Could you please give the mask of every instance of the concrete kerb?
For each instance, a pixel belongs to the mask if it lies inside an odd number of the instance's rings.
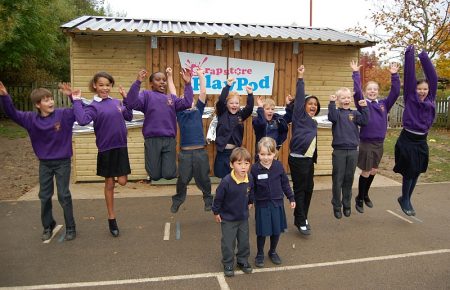
[[[115,198],[142,197],[171,196],[175,194],[176,186],[175,187],[176,180],[172,180],[169,185],[167,181],[160,181],[156,182],[152,185],[140,182],[130,182],[125,186],[116,185],[115,194]],[[84,183],[71,183],[70,188],[73,199],[104,199],[104,183],[100,182],[86,182]],[[332,183],[331,176],[315,176],[314,181],[315,184],[314,189],[315,191],[322,190],[331,190]],[[378,174],[373,182],[372,187],[381,187],[400,186],[401,183]],[[37,185],[17,200],[38,200],[39,185]],[[188,188],[188,195],[200,195],[201,193],[192,181]],[[360,171],[358,168],[355,173],[353,188],[357,190]],[[212,178],[212,192],[215,192],[219,180],[216,178]],[[56,198],[56,193],[53,197]]]

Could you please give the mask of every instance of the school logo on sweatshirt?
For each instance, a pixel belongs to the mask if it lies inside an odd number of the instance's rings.
[[[122,107],[119,105],[117,105],[117,108],[120,113],[122,113]]]
[[[383,111],[385,111],[385,107],[382,103],[380,106],[381,111],[385,112]]]
[[[238,118],[238,124],[241,124],[239,125],[243,124],[242,117],[240,116],[238,116],[237,120]]]
[[[173,101],[172,98],[167,98],[167,104],[168,106],[172,106],[173,105]]]
[[[55,131],[57,132],[61,130],[61,124],[59,121],[55,123],[54,126]]]
[[[350,113],[348,116],[349,119],[352,123],[354,118],[354,117],[353,113]]]

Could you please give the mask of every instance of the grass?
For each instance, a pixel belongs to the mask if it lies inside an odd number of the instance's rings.
[[[28,135],[26,130],[10,120],[0,119],[0,137],[2,137],[10,139],[15,139],[27,137]]]
[[[437,182],[450,181],[450,131],[446,130],[447,129],[432,128],[429,133],[427,138],[430,155],[427,173],[421,174],[421,182]],[[384,144],[384,156],[393,160],[394,156],[395,143],[401,131],[400,129],[389,129]]]

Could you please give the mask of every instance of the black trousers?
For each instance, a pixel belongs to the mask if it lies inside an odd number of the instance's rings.
[[[306,157],[295,157],[289,156],[288,159],[293,184],[294,196],[295,194],[296,207],[294,211],[294,224],[297,226],[305,226],[308,217],[308,213],[313,192],[314,184],[314,163],[312,158]]]

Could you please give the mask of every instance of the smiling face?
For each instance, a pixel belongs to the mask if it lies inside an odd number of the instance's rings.
[[[103,77],[99,77],[95,83],[94,82],[93,87],[95,91],[100,98],[104,99],[108,97],[112,87],[112,83],[108,79]]]
[[[45,117],[49,115],[54,112],[54,98],[50,96],[45,96],[45,97],[40,100],[40,101],[35,104],[36,108],[40,111],[41,115]]]
[[[240,109],[239,102],[239,95],[231,95],[227,97],[227,107],[228,111],[232,114],[236,114],[239,110]]]
[[[166,91],[167,82],[166,77],[162,72],[158,72],[153,74],[150,76],[150,83],[152,90],[157,91],[163,93],[167,92]]]
[[[313,97],[309,97],[305,103],[305,110],[307,114],[311,117],[313,117],[316,115],[318,108],[318,104],[317,99]]]
[[[275,152],[270,151],[268,147],[263,145],[260,148],[258,155],[259,157],[260,164],[267,168],[270,168],[276,155]]]
[[[264,108],[264,116],[267,121],[271,121],[273,117],[274,113],[274,107],[270,105],[266,105],[262,108]]]
[[[377,99],[378,97],[379,92],[379,88],[378,83],[370,81],[372,82],[368,82],[367,86],[366,84],[365,94],[368,99],[372,101]]]
[[[340,88],[336,93],[337,99],[339,103],[339,106],[344,109],[348,109],[350,108],[351,100],[351,93],[349,89],[347,88]]]
[[[429,86],[427,82],[420,82],[417,86],[416,91],[418,95],[420,101],[423,101],[427,96],[429,92]]]

